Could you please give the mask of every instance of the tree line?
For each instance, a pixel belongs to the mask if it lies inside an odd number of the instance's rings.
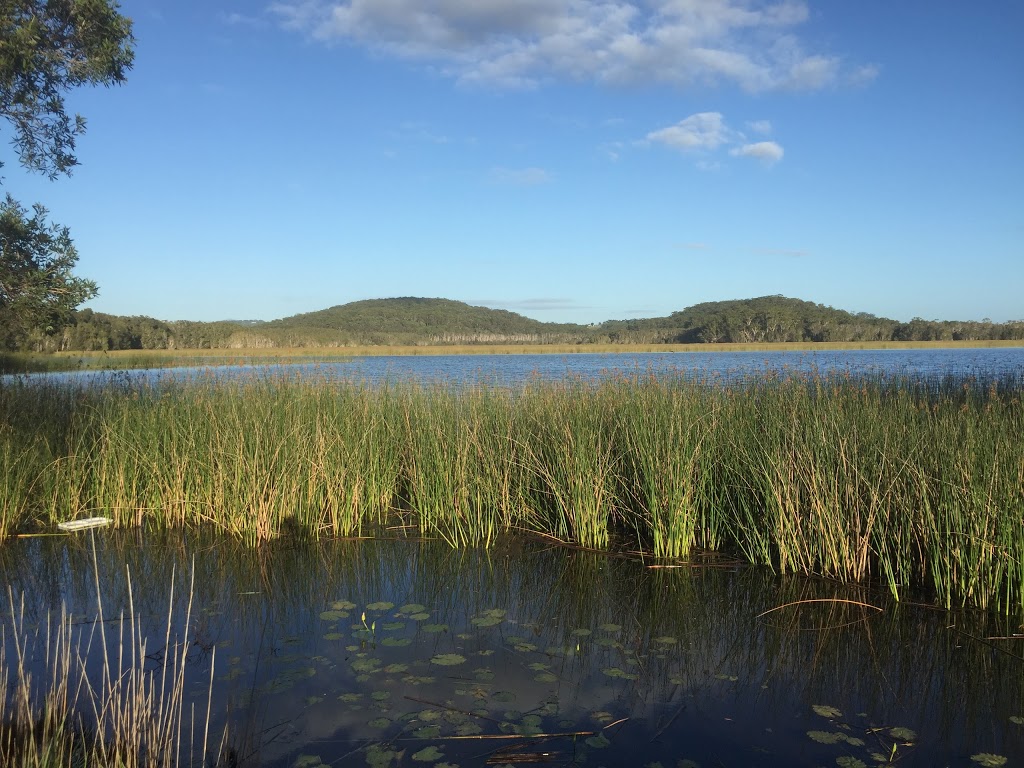
[[[236,322],[163,321],[143,316],[117,316],[86,309],[72,312],[68,324],[56,330],[36,329],[27,335],[19,350],[37,352],[171,349],[206,349],[406,345],[503,344],[615,344],[843,342],[1024,340],[1024,321],[1007,322],[926,320],[917,318],[905,323],[864,313],[852,313],[780,295],[753,299],[702,303],[665,317],[625,321],[610,321],[594,326],[542,323],[513,313],[439,299],[389,299],[360,302],[270,322]]]

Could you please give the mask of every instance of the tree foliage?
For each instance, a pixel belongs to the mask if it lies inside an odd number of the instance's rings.
[[[76,138],[85,130],[85,119],[79,115],[70,116],[65,109],[64,93],[81,85],[111,85],[123,82],[133,62],[132,22],[118,13],[118,4],[110,0],[0,0],[0,113],[14,128],[13,142],[23,166],[53,179],[62,174],[68,174],[77,163],[75,155]]]
[[[31,214],[8,195],[0,207],[0,345],[8,349],[23,347],[33,330],[40,329],[46,332],[59,331],[70,322],[73,309],[96,294],[96,283],[73,276],[71,271],[77,261],[78,255],[67,228],[48,223],[46,209],[36,204]]]

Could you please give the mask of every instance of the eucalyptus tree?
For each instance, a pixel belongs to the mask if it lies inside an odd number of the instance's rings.
[[[23,168],[40,173],[53,180],[69,173],[78,163],[75,153],[77,139],[86,129],[86,120],[80,115],[70,115],[66,109],[65,94],[84,85],[113,85],[122,83],[133,63],[134,43],[131,20],[121,14],[115,0],[0,0],[0,113],[13,132],[11,143]],[[0,205],[0,343],[10,347],[22,343],[28,330],[49,327],[95,293],[95,284],[70,274],[78,258],[67,228],[46,222],[46,209],[36,204],[30,212],[8,195]]]

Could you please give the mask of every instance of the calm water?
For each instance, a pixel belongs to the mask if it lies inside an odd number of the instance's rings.
[[[500,765],[549,752],[557,765],[675,767],[690,759],[700,766],[825,766],[845,757],[873,764],[871,754],[894,755],[905,766],[974,765],[970,756],[987,752],[1024,760],[1024,727],[1010,719],[1024,715],[1024,664],[1020,642],[987,639],[1017,630],[994,617],[891,604],[878,594],[817,580],[776,578],[763,570],[715,560],[693,568],[652,568],[635,559],[583,552],[519,538],[491,551],[456,551],[436,542],[382,541],[303,543],[279,540],[255,553],[220,539],[155,538],[95,533],[106,617],[127,611],[130,572],[136,612],[148,633],[153,660],[162,657],[171,584],[172,640],[183,637],[189,575],[194,567],[193,623],[188,632],[187,696],[205,713],[210,667],[214,663],[214,734],[227,724],[230,744],[248,763],[281,768],[303,765]],[[24,595],[28,625],[40,625],[66,603],[86,633],[97,614],[90,532],[67,537],[17,540],[0,548],[0,568],[16,602]],[[538,741],[524,737],[537,734],[573,734]],[[837,600],[871,602],[881,612]]]
[[[782,373],[793,372],[848,373],[855,375],[915,376],[938,377],[949,374],[983,376],[1024,375],[1024,347],[1008,348],[817,351],[813,352],[715,352],[536,355],[505,354],[356,357],[342,362],[299,363],[284,365],[230,366],[111,372],[88,371],[8,377],[29,381],[64,380],[95,384],[209,378],[222,379],[276,376],[306,376],[358,382],[408,381],[514,385],[537,379],[561,379],[568,376],[590,379],[619,375],[658,374],[706,378],[743,379],[772,371]]]

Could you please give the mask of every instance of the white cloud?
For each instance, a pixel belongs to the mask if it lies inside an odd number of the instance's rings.
[[[784,154],[784,150],[780,145],[773,141],[765,141],[749,144],[745,144],[730,150],[731,155],[739,157],[748,157],[760,160],[767,165],[772,165],[781,160]]]
[[[520,169],[499,168],[491,169],[490,176],[495,183],[519,186],[534,186],[549,183],[552,179],[550,173],[543,169],[535,167]]]
[[[736,157],[748,157],[760,160],[766,165],[772,165],[782,159],[784,152],[782,146],[773,141],[747,143],[745,135],[728,127],[721,112],[706,112],[692,115],[672,126],[649,132],[642,143],[658,143],[676,150],[698,155],[697,166],[700,170],[713,171],[719,168],[720,164],[712,155],[721,147],[729,147],[729,155]],[[771,124],[767,119],[747,124],[751,130],[766,132],[771,131]]]
[[[647,141],[656,142],[683,151],[714,150],[728,141],[731,133],[726,127],[722,115],[716,112],[696,113],[675,125],[648,133],[646,137]]]
[[[751,121],[746,123],[748,130],[753,132],[765,135],[771,134],[773,129],[770,120],[759,120],[757,121]]]
[[[276,0],[268,8],[283,26],[325,41],[346,40],[383,53],[429,63],[461,82],[528,88],[552,77],[603,82],[667,82],[681,85],[729,82],[749,91],[817,88],[845,81],[838,56],[807,52],[794,32],[809,16],[806,0],[584,0],[380,0]],[[863,67],[857,77],[864,81],[866,72]]]

